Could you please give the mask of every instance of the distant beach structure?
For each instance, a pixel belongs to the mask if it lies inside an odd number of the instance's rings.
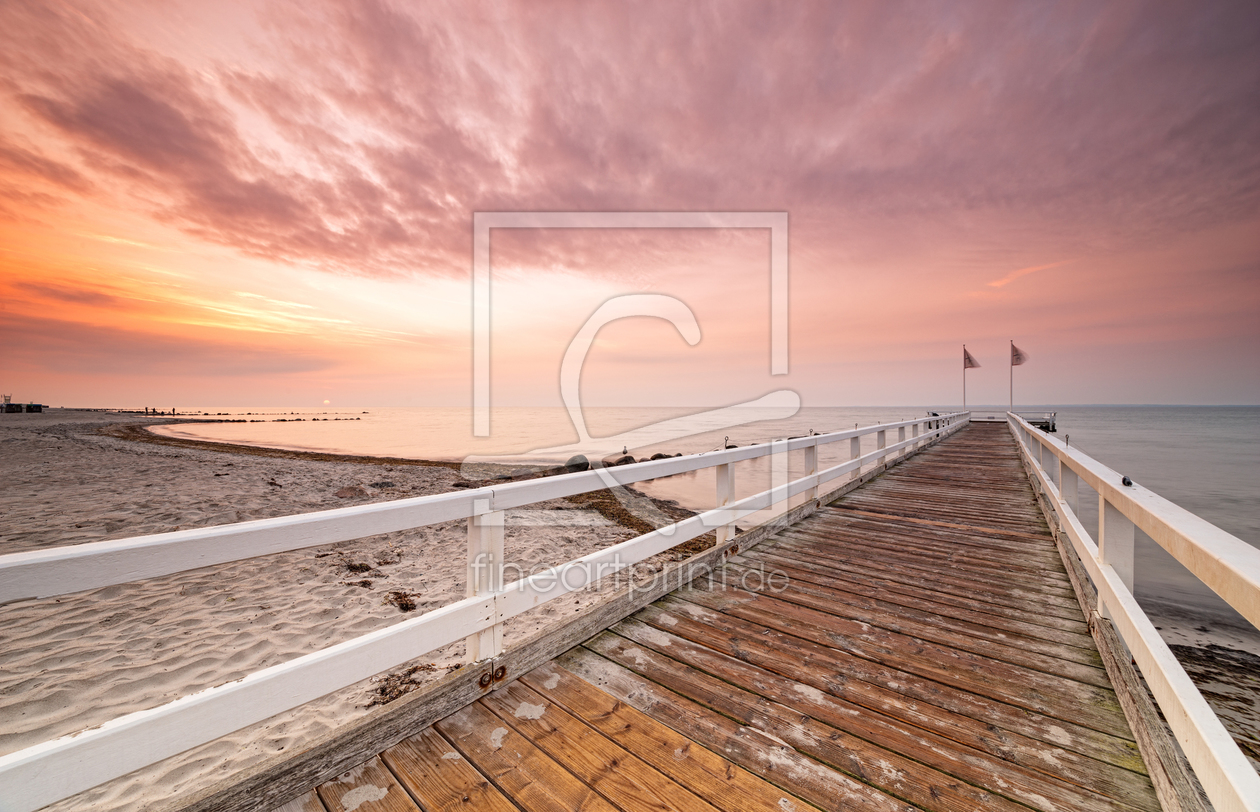
[[[2,413],[42,412],[44,408],[42,404],[30,403],[24,404],[12,402],[12,395],[3,395]]]

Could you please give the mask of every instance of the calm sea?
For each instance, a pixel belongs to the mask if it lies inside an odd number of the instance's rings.
[[[1026,411],[1055,410],[1058,416],[1058,436],[1108,466],[1253,545],[1260,547],[1260,407],[1075,406],[1071,407],[1028,407]],[[495,408],[490,438],[473,437],[471,411],[461,408],[376,408],[360,409],[205,409],[223,417],[266,422],[191,424],[163,427],[160,432],[176,436],[324,452],[460,461],[471,455],[492,459],[553,461],[566,459],[573,450],[539,451],[576,442],[579,435],[563,408]],[[749,410],[735,417],[693,409],[588,407],[584,411],[587,432],[618,453],[624,437],[631,453],[643,458],[657,452],[690,454],[716,449],[727,443],[745,445],[775,438],[907,420],[949,408],[804,408],[785,420],[765,411]],[[1154,614],[1192,616],[1210,624],[1248,625],[1168,554],[1139,532],[1136,589],[1138,600]],[[643,484],[642,490],[698,510],[713,506],[716,495],[713,471],[700,471]],[[752,461],[736,467],[737,497],[768,488],[771,473],[766,461]],[[665,439],[653,435],[652,426],[693,414],[693,434]],[[1082,522],[1093,532],[1097,525],[1096,497],[1081,483]],[[847,443],[836,443],[820,453],[822,467],[848,459]],[[873,438],[865,439],[863,451],[874,449]]]

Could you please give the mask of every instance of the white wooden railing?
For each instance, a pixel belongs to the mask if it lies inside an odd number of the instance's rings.
[[[766,508],[782,512],[794,496],[817,498],[822,485],[847,475],[855,479],[863,466],[876,465],[954,432],[967,423],[969,413],[961,412],[845,431],[449,493],[227,525],[0,556],[0,603],[71,593],[280,552],[290,551],[461,519],[468,520],[469,595],[464,599],[382,629],[151,709],[130,713],[93,729],[43,743],[0,757],[0,812],[28,812],[278,714],[465,638],[474,661],[499,655],[504,621],[716,528],[719,542],[733,537],[735,521]],[[717,468],[717,508],[506,585],[501,580],[504,511],[542,501],[708,468]],[[735,501],[733,463],[769,456],[783,483],[744,499]],[[819,446],[850,440],[850,460],[818,471]],[[804,451],[806,476],[787,482],[787,453]],[[870,434],[877,448],[862,455],[859,440]],[[888,445],[888,431],[896,431],[897,442]]]
[[[1133,592],[1135,527],[1142,530],[1255,626],[1260,628],[1260,550],[1137,484],[1124,485],[1120,474],[1027,423],[1017,415],[1007,414],[1009,424],[1044,491],[1063,519],[1063,529],[1097,590],[1099,615],[1110,619],[1140,669],[1189,762],[1217,811],[1260,810],[1260,778],[1136,601]],[[1098,494],[1098,543],[1094,542],[1079,519],[1079,483],[1083,481]]]

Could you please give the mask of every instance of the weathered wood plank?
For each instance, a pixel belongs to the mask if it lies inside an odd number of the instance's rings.
[[[956,588],[965,588],[969,585],[992,601],[1010,603],[1025,609],[1040,606],[1067,617],[1080,616],[1080,611],[1073,595],[1068,594],[1062,589],[1025,581],[1005,580],[994,576],[991,567],[986,573],[976,569],[944,567],[940,563],[909,555],[864,549],[803,530],[794,530],[784,534],[784,543],[814,554],[830,556],[839,561],[856,563],[879,569],[886,568],[893,572],[904,573],[920,578],[937,579]]]
[[[885,629],[976,654],[1104,687],[1111,687],[1097,652],[1033,637],[998,630],[954,617],[945,622],[938,615],[791,577],[785,584],[766,584],[763,571],[738,564],[728,564],[726,570],[740,585],[754,592],[764,592],[770,589],[774,598],[825,612],[837,617],[869,623]]]
[[[608,657],[608,639],[620,635],[638,645],[785,705],[790,711],[785,718],[804,712],[824,723],[898,753],[902,753],[993,792],[1029,802],[1037,797],[1069,798],[1083,786],[1141,809],[1159,809],[1152,788],[1144,775],[1083,756],[1065,748],[1032,741],[1014,734],[1003,734],[998,742],[991,723],[963,718],[947,726],[948,736],[934,732],[938,722],[915,707],[899,714],[913,719],[917,724],[883,712],[888,706],[860,705],[835,696],[815,686],[828,684],[829,671],[807,663],[795,667],[792,679],[630,618],[586,645]],[[641,664],[631,656],[632,663],[618,660],[635,671]],[[899,708],[907,703],[896,699],[892,704]]]
[[[947,522],[958,527],[975,531],[1031,533],[1044,532],[1044,520],[1030,510],[1000,506],[995,502],[992,506],[976,505],[965,491],[955,493],[952,499],[934,502],[911,496],[912,491],[886,487],[853,494],[840,503],[836,508],[850,508],[893,517]]]
[[[1003,632],[1056,642],[1092,652],[1097,661],[1092,639],[1088,634],[1086,624],[1077,624],[1079,629],[1066,630],[1062,625],[1045,623],[1043,618],[1011,610],[999,614],[994,607],[982,607],[981,603],[923,590],[898,589],[891,581],[879,582],[836,567],[829,566],[829,562],[813,557],[792,557],[775,554],[773,548],[759,550],[756,559],[740,555],[730,558],[729,562],[746,566],[760,566],[768,571],[782,571],[794,580],[832,588],[865,598],[881,600],[942,618],[957,619]]]
[[[679,598],[771,628],[775,628],[880,663],[1049,716],[1075,721],[1120,736],[1127,728],[1112,690],[1082,683],[1016,665],[980,657],[955,649],[880,629],[754,593],[732,589],[722,591],[688,588],[673,593]]]
[[[899,568],[881,568],[868,561],[846,560],[809,549],[806,544],[793,544],[786,538],[779,543],[759,545],[755,552],[763,560],[782,559],[787,566],[806,565],[828,575],[834,580],[863,585],[882,594],[911,597],[966,609],[983,614],[1014,619],[1039,626],[1062,630],[1074,635],[1088,637],[1088,626],[1078,606],[1063,608],[1062,614],[1076,617],[1060,617],[1056,614],[1047,614],[1043,607],[1025,608],[1009,600],[997,600],[987,593],[971,590],[917,574],[910,574]]]
[[[868,535],[874,534],[893,540],[913,543],[918,539],[932,539],[946,542],[952,547],[990,557],[995,556],[1020,565],[1030,560],[1047,563],[1062,574],[1062,565],[1052,554],[1050,533],[1017,534],[954,528],[943,522],[917,520],[901,517],[884,516],[876,518],[857,511],[832,506],[810,525],[824,526],[831,532]]]
[[[527,812],[541,812],[559,809],[589,812],[612,812],[615,808],[602,796],[566,770],[527,739],[508,727],[496,716],[478,702],[470,705],[434,725],[477,769]]]
[[[483,704],[511,727],[524,736],[583,781],[627,812],[656,812],[660,810],[685,809],[700,812],[718,812],[717,808],[666,776],[646,762],[571,715],[548,698],[518,682],[496,691],[483,700]]]
[[[517,812],[517,807],[468,762],[454,747],[435,730],[430,727],[403,741],[381,754],[381,758],[399,781],[427,812],[453,812],[466,809],[485,810],[489,812]]]
[[[728,683],[683,665],[664,655],[608,632],[587,643],[587,648],[677,694],[770,736],[858,780],[865,780],[894,795],[925,809],[960,812],[976,809],[1004,809],[1013,812],[1023,805],[974,785],[979,770],[957,769],[953,776],[923,762],[929,743],[912,735],[900,739],[890,730],[880,736],[888,746],[880,746],[840,728],[834,728],[786,706],[744,689],[742,682]],[[975,773],[960,780],[956,773]],[[894,749],[903,745],[903,755]]]
[[[786,795],[777,787],[608,694],[553,661],[520,678],[522,682],[563,707],[570,712],[692,791],[727,812],[781,812],[794,806],[801,808],[805,803],[794,796]]]
[[[767,735],[707,709],[642,678],[587,649],[579,648],[566,653],[557,661],[565,668],[696,742],[723,755],[729,760],[760,775],[782,789],[823,809],[838,812],[864,812],[868,810],[892,810],[911,812],[913,807],[873,787],[830,769]]]
[[[326,808],[319,798],[317,791],[313,789],[307,793],[272,811],[275,812],[327,812]]]
[[[880,787],[925,808],[973,809],[1004,809],[1016,802],[1042,808],[1047,797],[1083,810],[1132,808],[1102,792],[1083,791],[1079,787],[997,759],[923,730],[808,689],[801,683],[785,680],[720,655],[707,657],[713,677],[680,661],[688,655],[705,656],[695,644],[627,620],[611,631],[587,643],[588,648],[690,699],[783,740],[811,756],[860,778],[868,776]],[[1145,810],[1158,810],[1154,795],[1128,792],[1126,801],[1137,800]],[[643,641],[619,636],[622,631],[645,636]],[[1147,783],[1142,777],[1129,772],[1130,783]]]
[[[944,538],[966,551],[973,551],[978,548],[990,548],[1005,552],[1016,552],[1022,547],[1032,546],[1044,550],[1050,534],[1044,527],[1023,532],[1012,529],[992,528],[911,517],[892,513],[877,513],[860,510],[849,504],[852,494],[826,506],[822,514],[813,524],[823,524],[838,532],[871,532],[894,538],[900,537],[910,540],[924,536]]]
[[[1038,515],[1035,519],[1030,511],[999,509],[996,504],[991,508],[969,505],[969,495],[961,490],[951,504],[934,504],[914,498],[892,499],[898,494],[881,492],[884,488],[856,493],[840,503],[837,508],[849,507],[878,514],[882,513],[889,516],[941,521],[947,521],[961,528],[979,530],[1033,533],[1045,531],[1044,521]]]
[[[1112,736],[1070,721],[1052,718],[901,671],[772,629],[718,613],[695,604],[671,599],[646,608],[635,616],[639,620],[790,678],[804,677],[803,664],[818,664],[826,676],[813,687],[961,740],[987,743],[977,732],[966,720],[980,720],[993,728],[995,750],[1006,746],[1005,730],[1019,734],[1035,741],[1063,747],[1137,772],[1145,769],[1130,735]]]
[[[773,554],[819,563],[827,567],[853,573],[867,578],[899,585],[901,590],[913,594],[927,593],[976,602],[985,611],[999,614],[1018,613],[1025,617],[1039,614],[1048,623],[1061,626],[1066,621],[1075,630],[1088,627],[1078,603],[1047,601],[1032,593],[1017,589],[1005,589],[968,582],[967,578],[940,569],[930,570],[909,567],[896,562],[874,560],[853,554],[845,547],[833,552],[815,542],[803,542],[786,536],[772,548]]]
[[[319,797],[330,812],[421,812],[419,808],[403,787],[395,778],[378,756],[318,787]]]
[[[976,583],[983,588],[1002,590],[1017,589],[1044,601],[1051,600],[1061,605],[1070,606],[1073,599],[1069,581],[1042,578],[1036,570],[1025,568],[1008,572],[996,571],[992,563],[964,560],[948,547],[938,552],[926,553],[903,544],[884,544],[873,538],[864,537],[846,537],[827,532],[825,527],[806,526],[792,530],[787,537],[808,541],[821,548],[835,549],[838,554],[847,555],[859,554],[868,559],[883,562],[900,562],[930,573],[945,570]]]

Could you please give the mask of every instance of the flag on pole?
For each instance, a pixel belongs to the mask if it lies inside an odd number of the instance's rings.
[[[1028,354],[1016,347],[1012,341],[1011,348],[1011,364],[1012,366],[1024,364],[1029,358]]]
[[[978,368],[981,366],[967,350],[964,345],[963,352],[963,369]]]

